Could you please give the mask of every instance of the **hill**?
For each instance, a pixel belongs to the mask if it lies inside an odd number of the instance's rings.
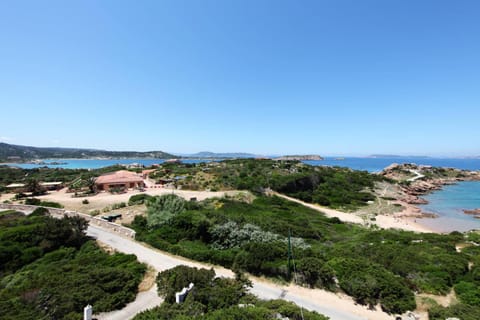
[[[135,152],[137,151],[111,151],[91,149],[65,148],[55,148],[49,147],[45,148],[28,146],[15,145],[3,143],[0,143],[0,162],[11,162],[26,161],[38,159],[51,159],[74,158],[82,159],[89,158],[153,158],[166,159],[177,158],[174,155],[161,151]]]

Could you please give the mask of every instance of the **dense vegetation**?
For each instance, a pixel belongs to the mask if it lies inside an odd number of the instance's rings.
[[[151,158],[166,159],[175,158],[175,156],[161,151],[138,152],[130,151],[112,151],[88,149],[68,148],[43,148],[27,146],[13,145],[4,143],[0,143],[0,162],[11,161],[13,156],[15,160],[49,159],[78,158],[108,157],[113,158]]]
[[[0,314],[2,319],[82,319],[83,308],[88,304],[93,304],[96,312],[107,311],[117,309],[134,299],[140,281],[145,270],[145,266],[137,262],[134,255],[117,254],[109,255],[98,248],[96,244],[85,235],[87,224],[85,220],[77,217],[67,217],[56,219],[44,215],[44,210],[40,209],[28,216],[14,211],[0,211]]]
[[[454,289],[458,299],[461,302],[446,308],[437,305],[430,309],[430,320],[436,320],[445,319],[449,317],[457,317],[463,320],[473,320],[480,319],[480,237],[480,233],[476,232],[471,232],[467,235],[467,239],[474,244],[466,247],[462,251],[472,263],[471,269],[461,277],[459,282],[454,285]]]
[[[171,320],[188,319],[222,320],[226,319],[247,320],[253,320],[276,319],[286,317],[293,320],[302,319],[303,310],[303,319],[312,320],[324,320],[329,319],[317,313],[304,310],[294,304],[280,300],[266,301],[261,301],[246,291],[251,284],[239,274],[236,279],[216,278],[214,270],[199,269],[183,266],[179,266],[172,269],[164,271],[158,274],[157,281],[159,295],[165,297],[165,302],[160,306],[135,316],[134,320],[156,320],[167,319]],[[175,304],[175,293],[180,291],[190,283],[194,284],[193,290],[189,292],[184,302],[180,304]]]
[[[175,179],[175,183],[179,186],[186,189],[237,190],[248,190],[256,192],[269,188],[305,201],[333,207],[341,207],[345,209],[354,209],[365,204],[376,197],[371,193],[375,182],[384,178],[364,171],[357,171],[346,168],[333,167],[311,166],[298,161],[283,161],[248,159],[241,159],[210,163],[190,164],[164,163],[158,171],[152,174],[153,179]]]
[[[183,211],[174,213],[160,223],[149,227],[148,218],[136,217],[133,223],[138,239],[161,249],[197,260],[206,261],[258,275],[264,275],[290,280],[287,240],[290,231],[292,235],[293,250],[300,282],[308,286],[325,288],[329,290],[342,290],[353,297],[360,303],[373,306],[379,303],[386,312],[399,313],[416,308],[413,291],[440,294],[446,294],[454,287],[463,302],[478,306],[476,294],[470,292],[478,292],[478,270],[475,266],[470,271],[467,264],[478,259],[466,249],[459,254],[454,245],[464,241],[463,235],[457,232],[448,235],[420,234],[396,230],[374,230],[342,223],[337,219],[327,218],[318,212],[280,198],[259,196],[251,204],[231,199],[216,199],[199,202],[185,202]],[[463,282],[471,283],[464,286]]]

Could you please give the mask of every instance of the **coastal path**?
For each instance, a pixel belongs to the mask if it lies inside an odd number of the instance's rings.
[[[415,174],[415,177],[410,178],[406,181],[412,182],[414,181],[422,178],[425,177],[424,175],[420,173],[416,170],[408,170],[412,173]]]

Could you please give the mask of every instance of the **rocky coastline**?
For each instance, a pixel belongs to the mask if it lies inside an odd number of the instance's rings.
[[[394,197],[398,203],[405,207],[405,215],[414,218],[434,218],[438,216],[435,213],[423,212],[418,205],[429,203],[423,196],[442,189],[446,185],[455,184],[462,181],[480,181],[480,171],[471,171],[452,168],[442,168],[412,164],[393,164],[378,173],[396,184],[396,193]],[[473,215],[475,218],[480,219],[480,208],[472,210],[464,210],[464,213]]]
[[[440,168],[429,166],[425,166],[413,164],[393,164],[385,169],[379,174],[398,183],[401,194],[398,200],[406,203],[416,205],[429,203],[422,196],[441,189],[446,185],[455,184],[462,181],[480,181],[480,171],[474,171],[462,170],[454,168]]]

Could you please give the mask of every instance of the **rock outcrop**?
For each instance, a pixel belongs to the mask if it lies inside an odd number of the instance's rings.
[[[379,173],[387,178],[398,182],[402,195],[397,199],[410,204],[425,204],[429,202],[422,198],[421,196],[440,189],[445,185],[454,184],[459,181],[480,181],[480,171],[471,171],[452,168],[440,168],[429,166],[410,164],[392,164]]]
[[[476,209],[470,210],[466,209],[462,211],[466,214],[479,215],[480,215],[480,208],[478,208]]]

